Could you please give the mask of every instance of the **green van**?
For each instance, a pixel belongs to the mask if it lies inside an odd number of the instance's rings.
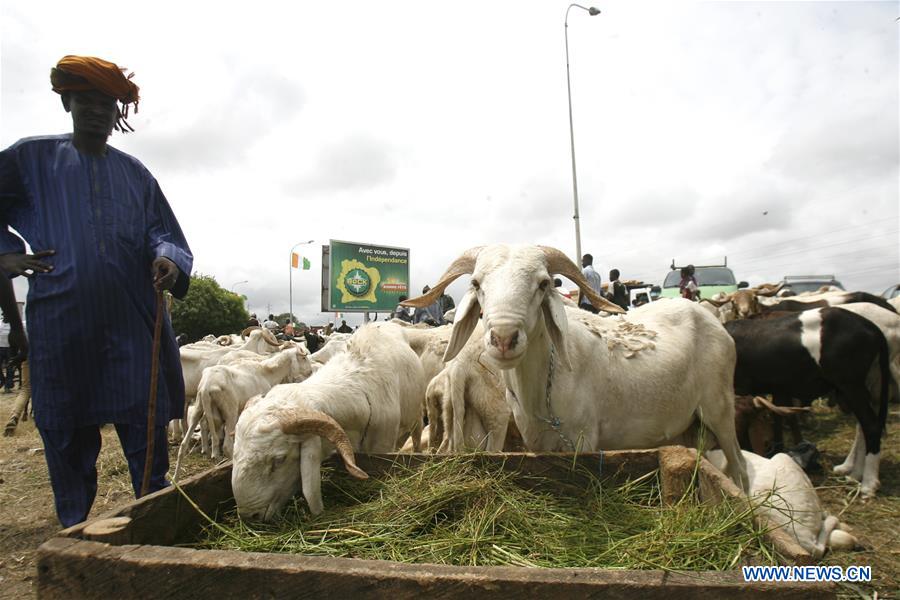
[[[727,260],[726,264],[720,265],[695,266],[695,271],[694,275],[700,288],[700,299],[706,299],[720,292],[729,293],[748,287],[748,283],[743,281],[738,284],[733,272],[727,265]],[[661,297],[666,298],[675,298],[680,297],[679,285],[681,278],[681,266],[675,266],[674,261],[670,266],[670,271],[665,277],[662,288]]]

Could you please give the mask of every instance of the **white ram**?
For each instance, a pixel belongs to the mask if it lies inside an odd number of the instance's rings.
[[[855,537],[843,530],[847,528],[836,517],[826,514],[810,481],[800,466],[788,454],[780,453],[768,459],[744,450],[743,454],[746,464],[750,487],[749,492],[751,501],[763,515],[767,517],[773,527],[782,528],[816,559],[823,557],[826,547],[850,549],[857,545]],[[721,471],[725,464],[725,457],[721,450],[706,452],[706,458]]]
[[[511,414],[505,395],[506,389],[499,369],[488,360],[481,360],[484,351],[482,326],[479,322],[468,342],[460,352],[428,385],[426,392],[426,407],[431,430],[429,446],[441,452],[457,453],[467,450],[482,450],[490,452],[499,452],[503,450]]]
[[[238,417],[248,400],[255,395],[263,394],[277,384],[301,381],[312,373],[305,348],[296,345],[264,360],[246,360],[226,365],[219,364],[209,367],[204,371],[197,393],[197,408],[189,422],[188,429],[180,446],[176,465],[175,476],[179,475],[179,465],[191,441],[191,435],[198,423],[205,417],[206,427],[210,440],[212,460],[218,459],[220,446],[228,458],[232,455],[234,432]]]
[[[553,275],[560,274],[575,282],[596,308],[619,314],[622,309],[594,293],[574,263],[560,251],[550,247],[495,245],[471,249],[456,259],[433,289],[422,297],[406,301],[409,306],[426,306],[434,302],[449,284],[463,274],[472,274],[469,289],[459,304],[445,361],[459,354],[483,314],[485,357],[495,362],[503,372],[511,408],[526,446],[531,451],[590,451],[657,447],[680,436],[698,416],[715,436],[728,458],[726,473],[743,489],[747,489],[747,476],[735,433],[733,379],[735,363],[735,344],[719,322],[696,303],[678,299],[648,304],[620,317],[605,319],[565,304],[553,285]]]
[[[303,493],[313,515],[323,510],[320,482],[321,460],[336,449],[353,475],[366,477],[354,464],[353,452],[389,452],[399,448],[411,432],[417,452],[422,423],[421,408],[425,386],[421,363],[409,346],[400,327],[389,323],[363,325],[354,335],[345,352],[338,354],[303,383],[278,385],[262,396],[252,398],[238,420],[235,439],[232,486],[239,513],[245,517],[271,519],[297,490],[301,480]]]

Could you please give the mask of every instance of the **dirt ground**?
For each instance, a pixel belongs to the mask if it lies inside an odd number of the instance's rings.
[[[897,405],[892,405],[887,437],[882,450],[881,475],[882,486],[877,499],[866,502],[857,497],[858,487],[830,475],[831,466],[842,462],[853,440],[854,424],[852,419],[824,406],[817,405],[804,427],[806,438],[816,443],[821,452],[822,471],[811,476],[827,509],[849,525],[864,545],[860,550],[826,555],[823,564],[871,565],[874,581],[872,585],[842,586],[841,595],[850,598],[870,598],[876,590],[879,598],[900,598],[900,443],[897,438],[900,415]],[[20,424],[14,437],[0,437],[0,598],[34,598],[36,555],[38,546],[60,528],[56,519],[40,438],[31,421]],[[106,512],[129,501],[132,495],[127,468],[113,427],[103,429],[104,445],[98,461],[99,488],[91,516]],[[186,465],[186,473],[191,474],[212,466],[209,461],[193,455]],[[0,395],[0,417],[4,424],[15,395]],[[174,467],[174,448],[170,448],[170,453]]]
[[[35,598],[37,546],[62,528],[56,518],[41,439],[31,420],[19,424],[14,437],[0,437],[0,598],[20,599]],[[103,444],[98,461],[98,493],[91,512],[92,517],[107,512],[132,500],[133,494],[127,467],[115,430],[111,425],[102,429]],[[193,454],[185,463],[185,474],[190,475],[213,466],[210,461]],[[15,394],[0,394],[0,426],[5,425]],[[170,464],[174,468],[176,448],[170,446]]]

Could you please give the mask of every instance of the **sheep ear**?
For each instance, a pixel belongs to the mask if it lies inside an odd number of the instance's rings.
[[[561,363],[566,370],[571,371],[572,367],[568,355],[566,348],[566,342],[568,331],[568,322],[562,297],[555,290],[551,290],[545,297],[541,305],[546,327],[550,337],[551,341],[555,347]]]
[[[456,310],[455,320],[453,325],[452,332],[447,348],[443,357],[444,362],[451,360],[459,353],[468,341],[479,320],[481,311],[481,307],[476,295],[475,291],[470,289],[464,296]]]

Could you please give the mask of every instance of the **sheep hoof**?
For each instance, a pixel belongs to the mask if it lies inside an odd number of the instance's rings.
[[[845,464],[841,464],[833,467],[833,472],[838,475],[848,475],[852,470],[852,465]]]

